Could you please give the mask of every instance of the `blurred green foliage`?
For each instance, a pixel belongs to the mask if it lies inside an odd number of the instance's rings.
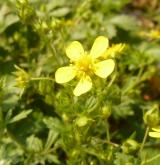
[[[142,31],[148,33],[152,30],[160,30],[160,18],[159,13],[160,9],[159,0],[152,2],[137,0],[81,0],[77,1],[73,0],[68,1],[66,0],[6,0],[0,2],[0,111],[0,165],[53,165],[55,164],[66,165],[157,165],[160,160],[160,155],[154,159],[154,156],[160,154],[160,141],[144,136],[145,130],[149,130],[154,121],[150,112],[156,105],[157,109],[154,120],[159,121],[160,75],[160,52],[160,39],[140,35]],[[65,55],[65,48],[71,41],[76,40],[81,41],[86,49],[90,48],[95,38],[100,35],[104,35],[110,39],[110,45],[118,43],[126,43],[125,50],[115,55],[116,69],[109,79],[102,81],[97,81],[95,85],[91,91],[81,97],[76,97],[72,95],[73,84],[57,85],[54,80],[54,74],[57,68],[68,64],[68,60]],[[143,119],[146,114],[150,114],[144,122]]]

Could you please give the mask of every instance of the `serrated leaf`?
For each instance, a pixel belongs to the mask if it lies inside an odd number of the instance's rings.
[[[33,110],[26,110],[24,111],[23,111],[17,115],[12,118],[9,122],[9,123],[13,123],[21,120],[27,117],[32,111]]]
[[[48,117],[49,118],[44,118],[43,122],[46,124],[47,128],[51,129],[52,130],[57,130],[57,131],[61,129],[62,127],[60,120],[58,118]]]
[[[47,162],[53,163],[60,164],[60,161],[59,161],[57,156],[49,154],[45,156],[47,157],[45,158],[49,161]]]
[[[53,130],[50,130],[48,134],[48,137],[44,148],[47,150],[49,149],[56,140],[58,136],[58,133]]]
[[[41,140],[33,135],[31,135],[31,136],[27,138],[27,146],[28,150],[35,152],[38,152],[42,150],[43,149],[43,145]]]

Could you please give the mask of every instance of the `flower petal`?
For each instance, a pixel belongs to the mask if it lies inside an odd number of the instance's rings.
[[[149,132],[149,136],[152,137],[156,138],[160,138],[160,132]]]
[[[103,36],[100,36],[96,38],[91,49],[90,55],[94,58],[97,58],[103,55],[107,49],[109,44],[108,38],[107,38]]]
[[[153,127],[152,130],[160,133],[160,126],[155,126],[157,127]]]
[[[110,59],[109,59],[107,60],[106,60],[99,62],[96,64],[95,65],[95,69],[94,73],[98,76],[102,78],[106,78],[113,72],[115,65],[115,64],[114,60]]]
[[[92,86],[92,82],[90,77],[86,75],[82,77],[76,87],[73,92],[75,96],[79,96],[87,92],[91,89]]]
[[[80,42],[76,41],[73,41],[66,49],[66,53],[68,57],[69,58],[73,61],[77,61],[84,53],[84,51],[83,47]]]
[[[58,83],[64,83],[68,82],[73,79],[76,75],[76,71],[74,67],[70,66],[65,66],[67,67],[62,67],[57,70],[55,74],[55,81]]]

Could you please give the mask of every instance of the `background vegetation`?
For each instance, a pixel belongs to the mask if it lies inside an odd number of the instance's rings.
[[[148,133],[152,127],[159,124],[160,74],[160,1],[156,0],[53,0],[1,0],[0,3],[0,165],[55,165],[53,164],[68,165],[157,165],[160,160],[160,140],[148,137]],[[65,54],[65,48],[72,41],[77,40],[84,44],[85,49],[89,50],[95,38],[100,35],[108,37],[110,41],[110,45],[118,43],[124,43],[125,47],[122,52],[115,52],[116,69],[112,75],[105,81],[98,81],[91,91],[79,97],[75,97],[72,93],[74,83],[61,85],[55,83],[54,78],[55,71],[60,67],[69,64]]]

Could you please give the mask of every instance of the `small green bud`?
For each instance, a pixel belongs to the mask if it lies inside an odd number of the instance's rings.
[[[48,22],[40,20],[34,22],[34,27],[35,31],[36,31],[41,34],[45,34],[49,32],[50,30],[50,26]]]
[[[19,41],[21,37],[19,33],[17,32],[15,32],[13,36],[13,38],[15,41]]]
[[[51,20],[50,27],[51,29],[55,29],[59,28],[62,23],[63,22],[58,19],[55,19],[55,18]]]
[[[111,110],[110,106],[103,106],[102,109],[102,114],[103,118],[109,119],[107,118],[109,118],[111,114]]]
[[[62,114],[62,118],[64,122],[68,122],[69,120],[68,116],[64,113]]]
[[[78,127],[82,127],[86,125],[87,125],[87,124],[90,119],[89,118],[85,116],[82,116],[76,119],[76,124]]]
[[[122,148],[121,146],[123,152],[127,154],[130,153],[132,153],[138,150],[139,146],[139,144],[137,143],[138,142],[132,139],[128,139],[122,144]]]
[[[48,31],[48,27],[47,23],[43,21],[41,24],[41,26],[43,30],[44,31]]]
[[[16,67],[17,71],[12,73],[16,76],[16,85],[15,86],[22,88],[24,88],[27,84],[30,78],[28,73],[19,67],[15,65],[15,69]]]
[[[17,2],[24,5],[24,4],[28,4],[28,0],[18,0]]]
[[[158,125],[160,121],[159,110],[157,105],[153,106],[153,108],[146,112],[143,117],[144,123],[150,127],[154,127]]]
[[[71,156],[74,157],[75,157],[80,154],[80,151],[76,150],[78,149],[73,149],[71,153]]]

